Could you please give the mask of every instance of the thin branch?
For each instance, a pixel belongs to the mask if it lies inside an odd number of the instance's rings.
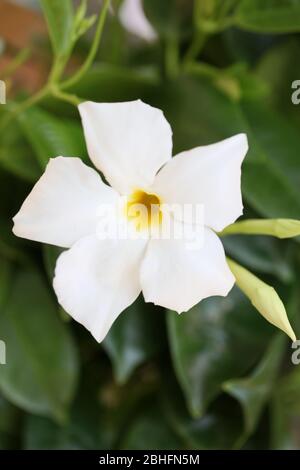
[[[86,60],[75,74],[71,77],[60,84],[60,88],[63,89],[69,88],[81,80],[92,64],[94,60],[98,50],[100,43],[105,22],[109,7],[110,3],[110,0],[105,0],[101,11],[98,17],[97,27],[93,41],[88,55]]]

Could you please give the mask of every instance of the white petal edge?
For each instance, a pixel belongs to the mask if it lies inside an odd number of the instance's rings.
[[[88,152],[93,163],[104,175],[113,188],[125,195],[138,188],[146,188],[152,184],[157,172],[172,156],[172,129],[160,110],[144,103],[140,100],[130,102],[116,103],[103,103],[85,102],[79,105],[79,110],[82,120]]]
[[[124,0],[120,8],[119,13],[119,17],[121,22],[125,29],[139,37],[144,40],[151,42],[155,41],[157,38],[157,34],[151,24],[148,20],[145,14],[143,9],[142,0]]]
[[[50,160],[44,173],[38,181],[24,202],[20,210],[13,219],[14,223],[13,233],[20,237],[51,244],[67,248],[82,237],[96,232],[100,204],[109,204],[114,208],[120,196],[113,189],[103,183],[99,174],[94,170],[83,163],[79,158],[57,157]]]
[[[61,254],[57,262],[53,284],[60,305],[77,321],[87,328],[98,342],[101,342],[120,313],[135,301],[141,291],[139,276],[139,268],[147,241],[142,239],[132,240],[100,240],[93,236],[89,236],[80,240],[70,249]]]
[[[204,228],[202,247],[196,248],[187,248],[185,240],[166,240],[152,239],[149,243],[142,263],[140,276],[143,294],[146,302],[150,302],[175,311],[179,313],[187,311],[203,299],[212,296],[226,296],[234,285],[235,279],[227,264],[223,246],[217,235],[210,228]]]
[[[153,191],[160,195],[166,204],[203,204],[205,225],[219,232],[234,221],[243,213],[243,207],[241,189],[241,166],[248,149],[247,135],[239,134],[232,137],[211,145],[198,147],[181,153],[177,155],[161,169],[156,178],[153,187]]]

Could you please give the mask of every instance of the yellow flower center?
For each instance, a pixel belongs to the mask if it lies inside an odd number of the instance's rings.
[[[140,189],[136,189],[130,196],[127,201],[125,209],[126,215],[129,220],[134,222],[135,226],[138,231],[149,229],[152,226],[156,226],[161,224],[162,218],[162,214],[160,206],[161,204],[161,199],[156,194],[152,193],[148,193]]]

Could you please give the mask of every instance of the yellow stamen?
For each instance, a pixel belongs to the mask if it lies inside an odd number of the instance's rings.
[[[142,230],[149,229],[150,226],[159,225],[162,220],[162,213],[160,208],[161,200],[158,195],[152,193],[148,193],[140,189],[137,189],[132,193],[128,199],[126,204],[125,211],[127,218],[135,223],[136,229],[140,231]]]

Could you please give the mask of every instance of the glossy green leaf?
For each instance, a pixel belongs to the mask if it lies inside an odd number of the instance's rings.
[[[19,411],[10,403],[6,400],[0,395],[0,450],[5,450],[17,447],[17,432],[19,425]]]
[[[74,23],[74,40],[77,41],[82,35],[86,33],[95,22],[97,18],[96,14],[89,17],[86,17],[87,9],[87,0],[81,0],[81,2],[78,7],[75,14]]]
[[[49,245],[43,244],[43,257],[44,263],[50,286],[52,286],[55,273],[56,262],[60,254],[64,251],[62,248],[53,245]],[[73,318],[58,304],[58,311],[60,315],[62,320],[66,322],[70,322]]]
[[[299,105],[293,103],[294,96],[299,97],[297,89],[292,87],[294,82],[300,75],[300,64],[295,60],[300,46],[299,38],[294,36],[290,39],[276,44],[266,52],[258,63],[256,70],[256,74],[268,84],[270,91],[267,101],[295,123],[299,125],[300,120]]]
[[[240,411],[235,401],[223,395],[213,403],[202,417],[198,418],[192,418],[186,409],[185,404],[181,396],[177,392],[173,385],[173,390],[169,389],[165,395],[163,401],[166,418],[172,428],[185,444],[185,448],[192,450],[232,449],[242,429],[242,419]]]
[[[291,282],[294,277],[294,270],[291,261],[295,255],[296,246],[292,251],[290,245],[283,244],[279,241],[273,238],[269,238],[262,236],[233,235],[222,238],[222,242],[225,248],[227,254],[235,259],[242,265],[254,271],[275,276],[281,281],[285,283]]]
[[[238,63],[225,68],[221,68],[215,67],[206,63],[199,62],[186,64],[185,70],[189,74],[201,78],[206,78],[219,90],[234,102],[238,102],[242,100],[255,100],[265,98],[268,94],[269,89],[265,81],[261,79],[251,72],[246,64],[242,63]]]
[[[244,432],[235,444],[238,448],[255,430],[263,411],[264,407],[268,403],[273,391],[282,361],[286,343],[286,338],[281,334],[277,334],[270,344],[266,352],[254,370],[249,376],[238,379],[230,379],[223,384],[223,389],[233,397],[238,400],[242,408],[244,416]]]
[[[159,84],[160,78],[158,68],[151,66],[132,67],[128,68],[123,66],[110,64],[95,64],[86,74],[84,79],[70,89],[74,93],[78,95],[94,101],[101,102],[127,101],[142,98],[146,92],[153,89]]]
[[[172,358],[177,376],[186,398],[189,409],[193,416],[201,416],[215,397],[220,394],[223,382],[231,378],[243,375],[258,359],[264,350],[272,332],[267,323],[259,317],[244,296],[235,288],[227,298],[211,298],[203,301],[186,313],[179,315],[172,311],[168,312],[168,329]]]
[[[126,382],[136,367],[151,357],[161,349],[164,338],[162,334],[163,328],[163,318],[164,312],[150,304],[146,304],[140,296],[137,301],[123,312],[114,324],[103,343],[104,347],[112,361],[116,380],[120,383]]]
[[[0,158],[0,166],[18,177],[32,182],[38,179],[40,172],[40,168],[28,143],[25,138],[24,138],[18,125],[7,127],[6,132],[1,135]]]
[[[66,118],[62,119],[51,114],[39,108],[32,108],[22,113],[19,119],[22,130],[25,136],[35,152],[37,159],[41,167],[45,167],[49,159],[59,156],[72,157],[80,157],[84,159],[86,156],[86,151],[83,133],[80,123]]]
[[[19,239],[13,235],[11,230],[12,224],[11,219],[7,220],[5,216],[0,214],[0,222],[2,230],[0,241],[0,262],[1,266],[0,271],[0,282],[5,283],[1,285],[4,288],[9,286],[3,278],[3,274],[2,269],[6,269],[8,265],[8,272],[13,272],[13,267],[10,262],[16,261],[24,263],[28,263],[30,259],[29,253],[23,250],[24,245],[23,240]],[[0,303],[2,296],[2,288],[0,288]]]
[[[0,324],[1,338],[6,342],[7,356],[7,363],[0,371],[0,388],[4,396],[20,407],[28,411],[42,415],[52,416],[56,419],[62,421],[66,416],[69,405],[75,390],[78,371],[78,361],[75,347],[71,337],[65,325],[59,320],[55,303],[50,293],[45,286],[40,273],[29,267],[19,270],[10,289],[10,295],[1,310],[0,317]]]
[[[72,0],[40,0],[43,11],[47,22],[49,33],[54,51],[57,56],[62,56],[69,52],[72,44],[73,36],[73,28],[74,16]]]
[[[10,292],[12,280],[13,272],[13,265],[7,259],[2,256],[0,258],[0,309],[3,309],[4,307]],[[1,335],[0,338],[1,340]]]
[[[47,244],[43,245],[43,256],[45,267],[49,280],[50,283],[52,284],[53,281],[55,268],[57,259],[59,256],[64,250],[61,248],[57,247],[53,245],[45,245]]]
[[[24,445],[26,450],[83,450],[87,448],[80,442],[80,436],[72,436],[72,429],[68,428],[70,426],[62,427],[48,418],[31,415],[27,417],[25,431],[25,441]]]
[[[259,152],[260,158],[253,161],[248,160],[244,167],[243,184],[243,190],[247,199],[262,215],[273,218],[282,217],[300,219],[300,198],[299,193],[300,175],[298,169],[298,147],[300,143],[299,132],[282,116],[258,103],[247,103],[242,108],[254,136],[254,141],[250,140],[250,144]]]
[[[72,450],[84,450],[101,449],[110,446],[110,433],[104,420],[103,412],[97,396],[98,381],[94,379],[87,382],[85,377],[84,382],[80,387],[75,400],[70,411],[70,415],[68,420],[65,424],[61,425],[48,418],[39,416],[28,416],[25,421],[24,440],[24,449],[45,450],[61,450],[65,449]]]
[[[299,365],[294,365],[290,373],[283,377],[276,387],[271,405],[271,448],[275,450],[298,450],[300,446],[299,429],[298,425],[300,418],[300,405],[299,401],[300,387],[300,374]],[[291,354],[296,351],[290,350]],[[299,352],[297,354],[299,358]]]
[[[281,33],[296,32],[300,31],[300,4],[299,0],[241,0],[235,15],[235,24],[241,28],[254,32],[267,33]]]
[[[144,0],[143,2],[145,14],[152,25],[159,34],[163,37],[175,37],[180,33],[184,33],[187,20],[191,19],[192,9],[192,4],[181,0]]]
[[[236,133],[250,131],[245,121],[238,105],[233,102],[207,80],[192,76],[179,79],[166,84],[157,89],[155,93],[149,95],[146,99],[149,103],[161,108],[164,112],[171,125],[173,132],[174,149],[173,153],[175,154],[184,150],[198,146],[212,143],[230,136]]]
[[[171,449],[178,450],[182,448],[183,444],[179,438],[163,416],[158,405],[147,403],[145,407],[133,421],[127,430],[126,434],[121,444],[121,449],[130,450],[173,450]]]

